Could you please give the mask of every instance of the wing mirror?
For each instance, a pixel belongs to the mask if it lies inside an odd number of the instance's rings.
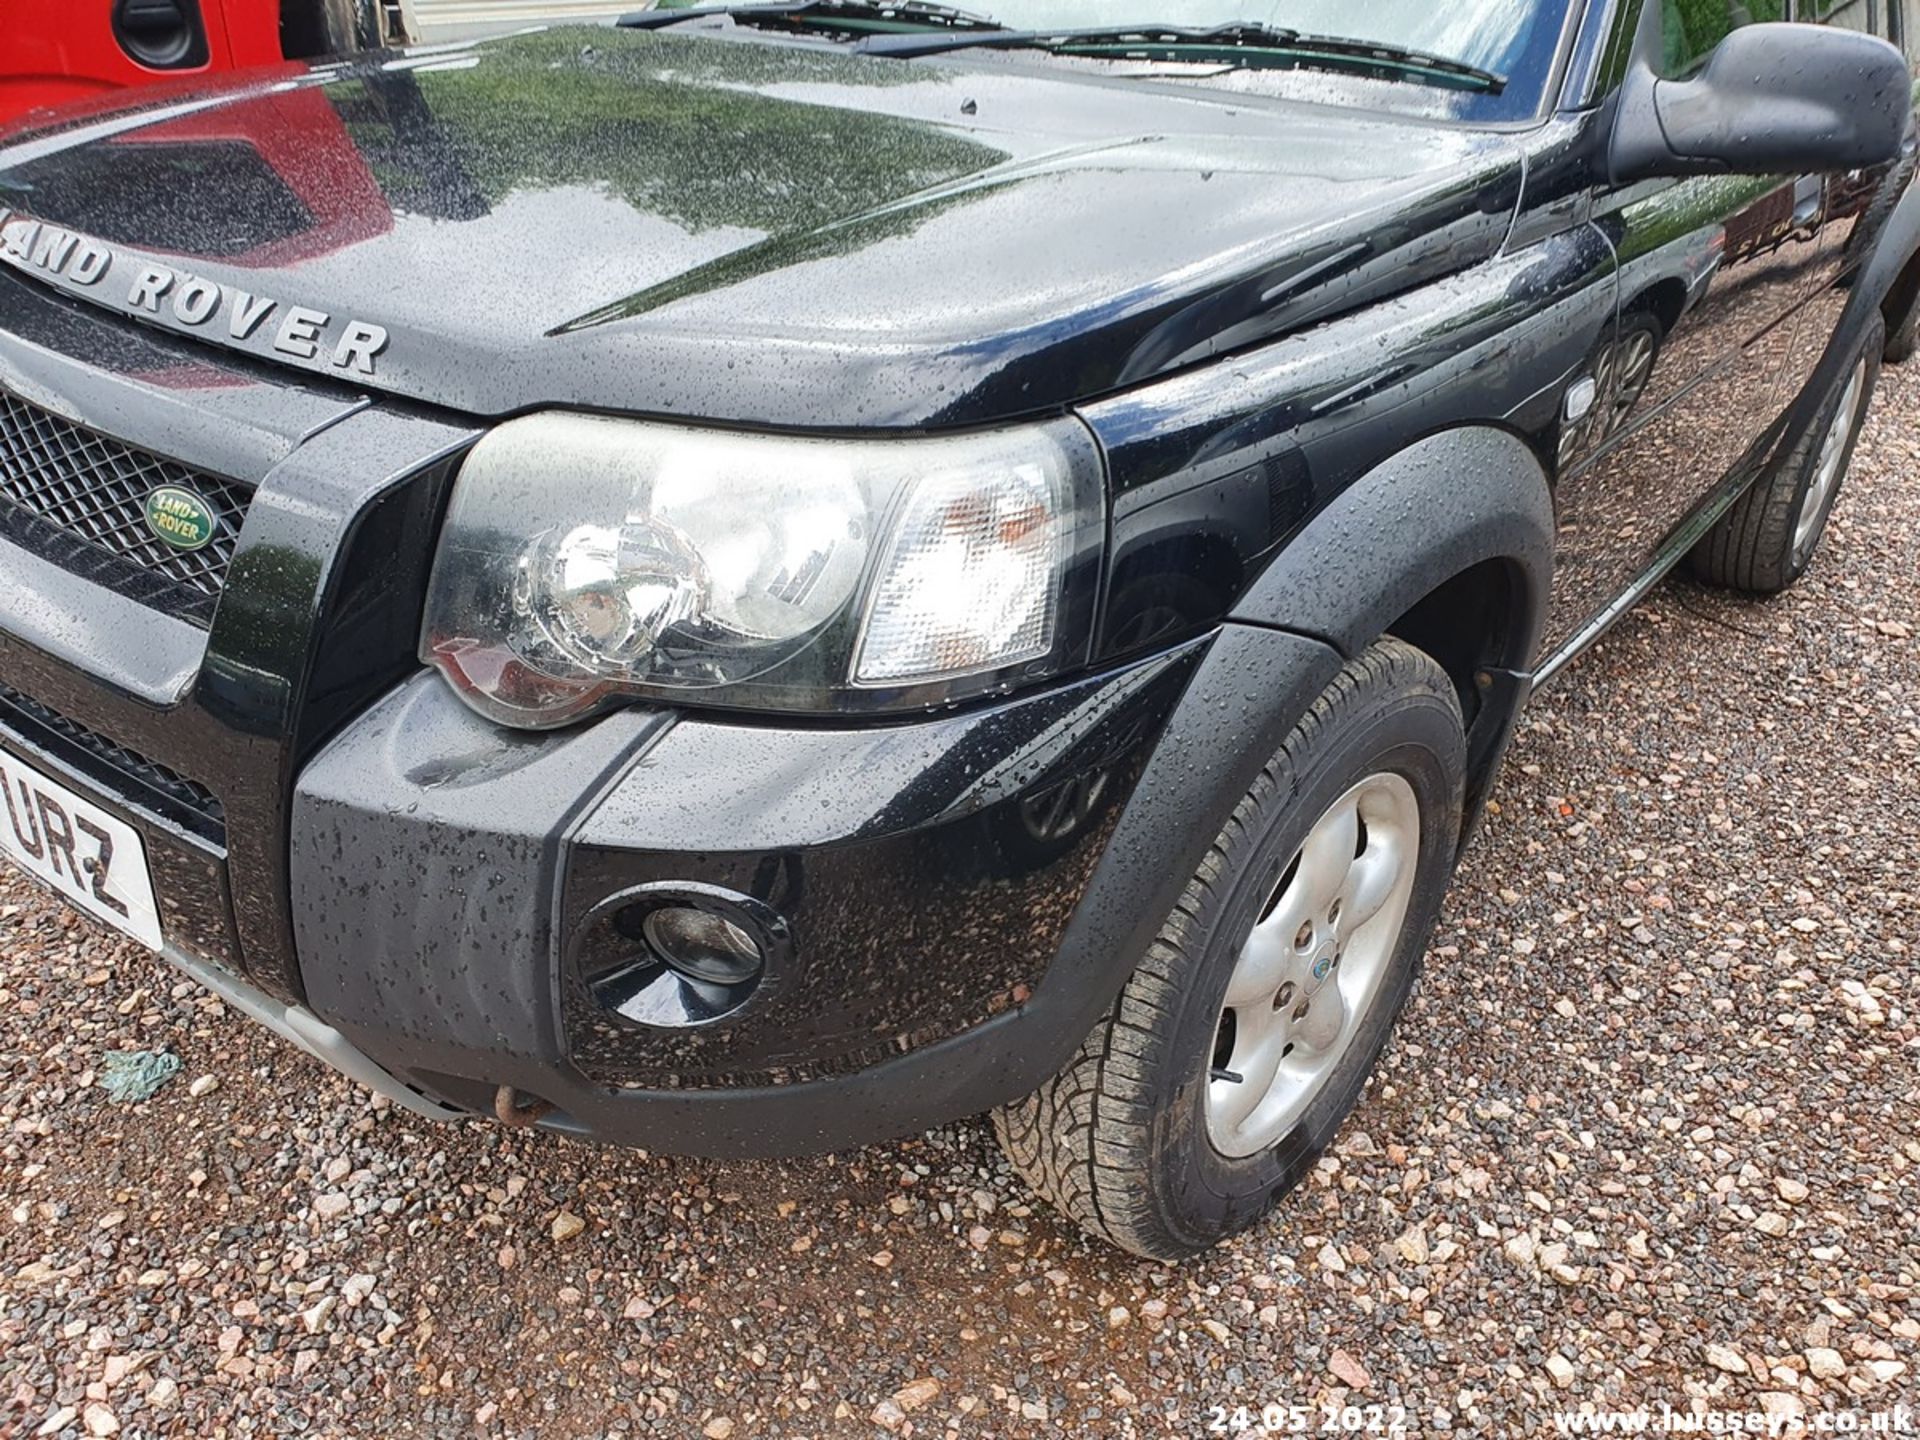
[[[1897,158],[1911,125],[1913,83],[1902,55],[1887,42],[1859,33],[1805,24],[1759,23],[1735,29],[1714,49],[1698,73],[1685,80],[1659,79],[1645,59],[1647,34],[1622,87],[1611,140],[1609,169],[1614,182],[1718,173],[1787,174],[1837,171],[1884,164]],[[1657,15],[1661,6],[1649,4],[1645,13]]]

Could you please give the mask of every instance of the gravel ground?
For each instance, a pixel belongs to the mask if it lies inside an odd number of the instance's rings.
[[[481,1125],[436,1128],[384,1107],[9,875],[0,891],[0,1434],[690,1435],[1203,1435],[1218,1404],[1403,1404],[1415,1429],[1539,1433],[1579,1404],[1870,1411],[1920,1399],[1920,1031],[1914,992],[1920,818],[1919,369],[1892,372],[1815,571],[1789,599],[1757,605],[1670,582],[1536,705],[1438,933],[1427,976],[1368,1099],[1314,1179],[1256,1234],[1177,1271],[1094,1246],[1020,1193],[980,1123],[847,1155],[783,1164],[715,1164],[623,1153]],[[185,1068],[146,1105],[112,1104],[98,1083],[108,1051],[169,1046]]]

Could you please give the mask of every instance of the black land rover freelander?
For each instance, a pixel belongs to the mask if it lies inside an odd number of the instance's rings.
[[[999,0],[977,14],[904,0],[807,0],[687,11],[280,70],[45,119],[0,139],[0,845],[27,871],[305,1049],[423,1114],[488,1116],[677,1152],[748,1156],[860,1144],[990,1109],[1014,1167],[1076,1221],[1142,1255],[1177,1257],[1247,1226],[1301,1175],[1355,1102],[1409,989],[1447,880],[1525,699],[1673,565],[1757,593],[1791,584],[1820,539],[1883,360],[1912,348],[1920,229],[1904,39],[1920,5],[1788,0]]]

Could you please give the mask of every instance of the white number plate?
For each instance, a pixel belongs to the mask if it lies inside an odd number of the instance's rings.
[[[0,750],[0,791],[4,791],[4,804],[0,804],[0,851],[82,909],[154,950],[162,948],[160,924],[140,833],[121,820],[52,781],[4,750]]]

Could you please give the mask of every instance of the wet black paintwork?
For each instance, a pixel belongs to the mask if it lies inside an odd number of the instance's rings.
[[[229,815],[225,849],[193,841],[185,856],[233,894],[226,953],[262,987],[313,1006],[429,1089],[476,1106],[502,1081],[562,1100],[576,1126],[690,1149],[790,1149],[911,1127],[1012,1096],[1047,1073],[1106,1001],[1257,764],[1356,642],[1261,582],[1280,554],[1368,558],[1330,572],[1331,609],[1381,604],[1377,572],[1458,574],[1463,531],[1424,518],[1463,501],[1455,465],[1489,465],[1482,429],[1509,437],[1484,484],[1554,492],[1555,595],[1462,584],[1397,622],[1463,674],[1482,789],[1535,670],[1557,665],[1668,564],[1785,436],[1802,378],[1831,363],[1843,268],[1871,254],[1885,212],[1866,185],[1722,179],[1611,190],[1601,169],[1604,104],[1505,131],[1018,63],[864,62],[788,45],[593,32],[507,40],[412,71],[348,66],[271,97],[249,89],[187,117],[79,127],[0,154],[0,204],[149,247],[165,229],[168,264],[391,326],[375,383],[309,373],[125,321],[0,269],[0,380],[89,426],[260,487],[212,632],[172,626],[43,563],[31,573],[36,616],[0,609],[0,680],[215,790]],[[464,712],[411,660],[423,572],[451,467],[488,415],[550,402],[809,428],[959,424],[1072,407],[1101,439],[1110,472],[1111,538],[1091,680],[876,731],[750,718],[676,724],[637,709],[559,737],[505,735]],[[796,907],[796,976],[728,1027],[639,1039],[591,1017],[563,960],[577,919],[608,893],[659,878],[704,879]],[[1652,309],[1664,322],[1651,379],[1601,425],[1563,431],[1560,400]],[[1022,852],[1008,826],[1093,753],[1119,777],[1064,853]],[[296,199],[209,206],[199,188],[264,155]],[[835,1072],[905,1050],[862,1072],[844,1116],[796,1085],[700,1092]],[[99,188],[52,182],[71,163],[106,169],[141,202],[138,233]],[[1384,475],[1363,537],[1333,502]],[[802,762],[842,781],[791,797],[780,768]],[[1196,665],[1115,666],[1197,644]]]
[[[306,103],[248,91],[184,118],[77,131],[0,150],[0,205],[122,246],[114,274],[73,294],[123,304],[135,256],[332,314],[373,320],[392,332],[370,384],[423,401],[489,415],[554,403],[810,428],[960,424],[1061,406],[1287,332],[1485,257],[1501,240],[1517,189],[1519,148],[1499,133],[991,61],[903,62],[844,57],[804,45],[582,29],[498,40],[438,67],[391,72],[370,65],[312,77]],[[260,180],[261,160],[298,147],[308,168],[351,177],[304,206]],[[163,303],[153,323],[185,330]]]
[[[808,726],[711,721],[638,710],[555,741],[510,736],[472,715],[429,675],[389,699],[321,755],[303,776],[294,827],[293,878],[299,944],[314,1005],[377,1054],[404,1050],[441,1094],[450,1078],[484,1085],[505,1052],[550,1066],[566,1057],[597,1082],[637,1085],[775,1084],[852,1071],[899,1052],[901,1035],[921,1043],[966,1029],[1017,1004],[1045,972],[1091,872],[1199,657],[1194,648],[1004,704],[904,726]],[[580,968],[621,940],[580,919],[606,896],[662,881],[713,885],[762,901],[790,927],[792,964],[778,965],[724,1026],[661,1029],[609,1020],[584,994]],[[1099,798],[1070,827],[1034,834],[1031,799],[1090,776],[1100,779]],[[552,1008],[553,954],[564,955],[558,1014]],[[552,1075],[526,1078],[530,1092],[552,1095]],[[557,933],[550,876],[564,876]],[[366,946],[370,928],[388,943]]]

